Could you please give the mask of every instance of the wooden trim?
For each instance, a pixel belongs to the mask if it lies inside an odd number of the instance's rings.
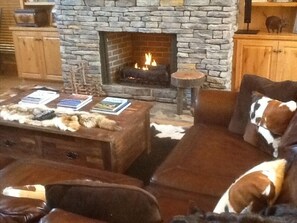
[[[276,2],[253,2],[252,5],[254,7],[297,7],[297,2],[282,2],[284,3]]]
[[[53,2],[25,2],[24,5],[27,6],[53,6],[56,4]]]
[[[262,32],[257,33],[259,34],[236,34],[234,35],[234,39],[249,39],[266,40],[282,40],[297,41],[297,34],[292,33],[284,32],[278,34],[274,33]]]

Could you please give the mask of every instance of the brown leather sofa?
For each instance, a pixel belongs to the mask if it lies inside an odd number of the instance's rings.
[[[26,160],[16,160],[0,155],[0,190],[10,186],[21,188],[25,185],[41,184],[46,186],[46,202],[41,199],[22,197],[11,197],[0,194],[0,222],[11,223],[18,223],[27,222],[31,223],[74,222],[94,223],[107,222],[141,222],[156,223],[161,222],[161,218],[157,201],[154,197],[142,188],[144,184],[140,180],[124,175],[101,170],[97,170],[64,164],[59,164],[54,162],[36,159]]]
[[[245,125],[247,121],[246,118],[240,117],[238,123],[233,122],[235,117],[244,113],[248,116],[248,111],[247,107],[250,107],[251,101],[243,102],[244,99],[249,98],[253,91],[258,91],[271,97],[280,100],[297,100],[297,82],[274,83],[266,79],[252,75],[246,75],[242,83],[240,92],[213,90],[201,90],[198,96],[194,116],[194,126],[187,130],[185,135],[166,159],[155,172],[147,189],[157,197],[160,206],[161,212],[166,223],[171,220],[172,216],[186,214],[190,206],[194,204],[200,209],[206,211],[212,211],[222,195],[235,180],[245,172],[254,166],[264,161],[274,160],[272,155],[250,144],[243,139],[244,128],[240,129],[235,133],[229,129],[235,129],[241,124]],[[293,124],[295,122],[297,127],[297,114],[290,123],[291,133],[287,132],[282,152],[280,156],[285,156],[285,152],[292,151],[291,149],[297,142],[297,137],[296,133],[297,129]],[[281,193],[279,202],[293,202],[297,205],[296,198],[297,195],[293,195],[296,190],[296,185],[293,179],[284,183],[283,194],[287,193],[286,199]],[[291,170],[290,176],[293,178],[294,170]],[[293,155],[290,154],[288,159],[292,159]],[[284,88],[287,92],[284,95]]]
[[[202,90],[197,97],[197,104],[194,111],[194,125],[188,130],[185,135],[166,159],[155,172],[150,183],[145,189],[156,197],[158,205],[153,202],[153,207],[151,214],[154,218],[149,219],[145,217],[130,222],[169,222],[173,216],[187,214],[188,209],[194,203],[199,209],[211,212],[222,195],[233,182],[237,178],[252,167],[264,161],[273,160],[272,155],[250,144],[243,139],[244,128],[238,128],[241,124],[246,125],[247,121],[241,114],[249,114],[247,109],[250,105],[250,101],[243,106],[242,102],[244,98],[250,98],[251,92],[255,90],[274,98],[284,101],[291,98],[297,100],[297,82],[292,82],[276,85],[268,80],[252,76],[245,76],[240,92],[234,92],[214,90]],[[15,186],[38,183],[49,185],[62,180],[87,179],[123,185],[130,185],[139,188],[143,187],[142,182],[133,178],[119,174],[110,173],[105,171],[93,170],[76,167],[37,160],[18,160],[8,159],[0,157],[0,189],[11,185]],[[55,205],[50,205],[38,200],[30,200],[34,205],[27,205],[28,199],[1,197],[0,202],[0,222],[100,222],[101,218],[97,218],[86,212],[81,213],[77,207],[68,209],[68,205],[79,204],[85,211],[97,207],[98,203],[84,203],[82,193],[77,192],[74,200],[61,196],[68,193],[68,189],[61,192],[55,198],[63,198],[70,203]],[[297,134],[297,114],[292,119],[287,131],[283,137],[280,156],[289,160],[282,191],[277,202],[297,205],[297,182],[296,178],[297,166]],[[122,215],[124,216],[127,210],[125,200],[123,204]],[[235,115],[239,116],[239,122],[231,123]],[[96,198],[94,191],[90,198]],[[237,126],[237,133],[233,128]]]

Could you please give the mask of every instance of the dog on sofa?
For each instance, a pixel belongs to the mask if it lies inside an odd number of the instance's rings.
[[[240,214],[224,212],[219,214],[211,212],[203,212],[197,208],[190,211],[193,212],[185,216],[176,216],[172,219],[171,223],[297,223],[297,207],[293,205],[289,204],[278,204],[264,209],[258,213],[246,213]]]

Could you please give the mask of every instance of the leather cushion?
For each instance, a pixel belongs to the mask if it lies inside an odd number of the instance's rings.
[[[143,222],[154,223],[161,222],[161,218],[157,201],[154,196],[139,187],[117,184],[109,184],[96,181],[77,180],[75,181],[67,181],[59,183],[46,185],[46,195],[47,205],[51,208],[58,208],[78,214],[88,217],[109,222],[125,223],[138,222]]]
[[[281,139],[279,147],[282,148],[283,148],[297,144],[297,134],[296,136],[297,128],[297,113],[296,111],[288,126],[286,130]]]
[[[152,184],[166,188],[174,188],[185,191],[214,196],[219,198],[227,189],[236,178],[253,166],[267,160],[272,159],[269,155],[257,149],[248,143],[244,142],[241,136],[230,132],[224,127],[198,124],[188,129],[185,135],[166,159],[160,166],[154,174],[151,180]]]
[[[0,195],[0,222],[10,223],[11,222],[15,223],[16,222],[20,223],[25,222],[35,222],[48,213],[48,210],[44,202],[41,200],[25,198],[20,198],[10,197],[2,195]]]
[[[276,202],[277,204],[288,203],[292,204],[296,206],[297,206],[297,155],[297,145],[295,145],[291,147],[287,147],[284,155],[286,158],[288,162],[288,166],[282,188],[282,190]]]
[[[297,82],[289,81],[275,82],[265,78],[259,76],[247,74],[243,76],[241,84],[240,89],[234,111],[231,120],[229,124],[229,130],[232,132],[243,135],[245,131],[245,128],[248,122],[249,118],[249,109],[252,103],[252,92],[257,91],[269,97],[282,101],[297,100]]]
[[[0,154],[0,169],[2,169],[11,163],[15,161],[15,159],[11,157],[3,155],[4,154]]]
[[[107,223],[104,221],[100,221],[95,219],[91,219],[86,217],[69,212],[59,209],[52,209],[50,213],[43,217],[39,222],[40,223],[67,223],[71,222],[80,223]]]

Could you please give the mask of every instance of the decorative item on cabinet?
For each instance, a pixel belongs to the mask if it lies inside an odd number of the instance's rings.
[[[47,11],[44,9],[16,9],[14,13],[14,17],[17,25],[19,26],[34,27],[38,27],[47,26],[49,25],[49,21]]]
[[[237,34],[257,34],[258,32],[258,30],[250,30],[249,26],[251,22],[252,3],[252,0],[245,0],[244,9],[244,22],[246,25],[246,29],[237,30],[236,33]]]
[[[287,20],[283,19],[279,18],[281,17],[275,16],[270,16],[266,18],[266,20],[265,24],[268,32],[272,31],[272,32],[276,31],[276,33],[280,33],[282,32],[282,28],[286,26],[287,26],[288,23]]]

